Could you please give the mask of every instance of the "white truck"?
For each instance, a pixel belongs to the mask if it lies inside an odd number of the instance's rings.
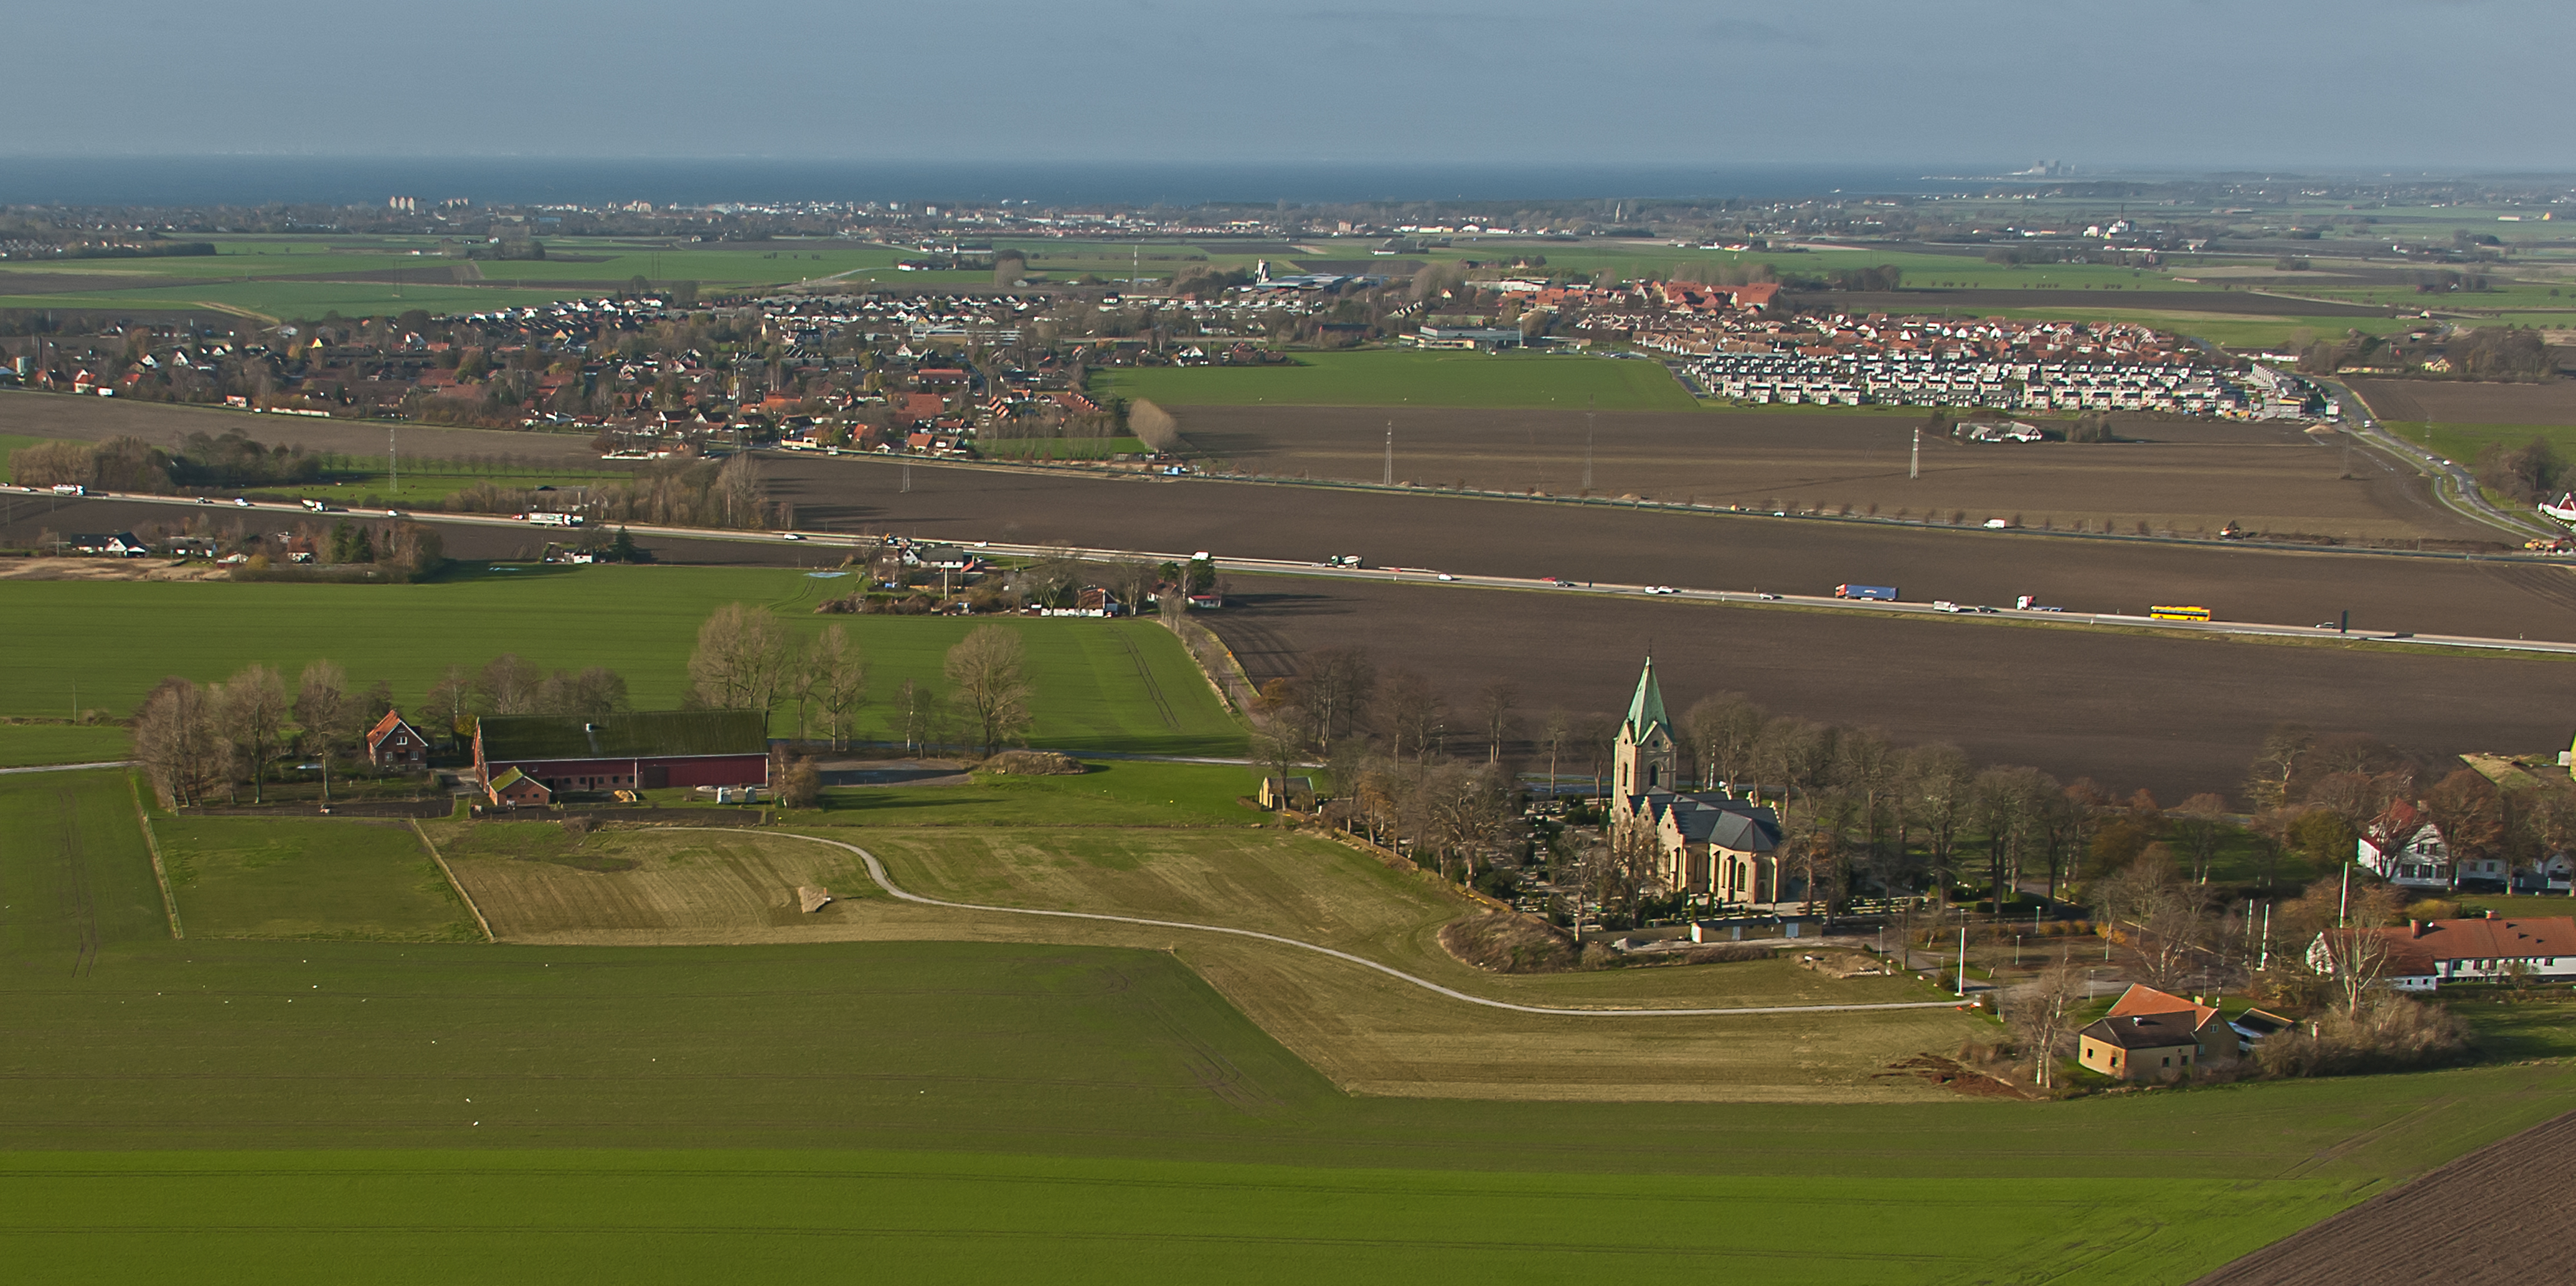
[[[583,524],[584,518],[578,514],[558,512],[533,512],[523,515],[525,520],[534,525],[549,526],[578,526]]]
[[[77,497],[86,495],[85,485],[65,483],[51,486],[51,492],[56,495]]]

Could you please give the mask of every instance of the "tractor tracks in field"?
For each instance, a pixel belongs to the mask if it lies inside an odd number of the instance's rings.
[[[95,968],[101,941],[93,892],[80,823],[78,797],[67,788],[57,793],[60,827],[56,900],[63,921],[72,929],[74,950],[72,976],[88,977]]]
[[[1141,681],[1168,730],[1178,733],[1181,729],[1181,724],[1174,709],[1158,681],[1152,672],[1146,658],[1127,630],[1120,629],[1113,631],[1126,651]]]
[[[1280,935],[1233,927],[1108,914],[961,903],[914,894],[895,884],[882,862],[869,850],[841,841],[787,832],[771,833],[843,849],[860,858],[873,882],[898,901],[947,909],[1098,922],[1215,934],[1257,940],[1339,959],[1456,1001],[1493,1009],[1547,1016],[1596,1017],[1680,1017],[1743,1016],[1826,1012],[1896,1011],[1962,1008],[1960,1000],[1697,1008],[1583,1008],[1535,1006],[1491,999],[1456,990],[1353,953]]]

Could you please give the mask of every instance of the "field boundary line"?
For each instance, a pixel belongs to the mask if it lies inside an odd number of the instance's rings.
[[[1212,933],[1246,938],[1302,949],[1352,963],[1452,999],[1489,1008],[1549,1016],[1605,1017],[1657,1017],[1724,1016],[1851,1011],[1881,1011],[1965,1008],[1958,999],[1924,1002],[1865,1003],[1682,1009],[1622,1008],[1573,1008],[1534,1006],[1490,999],[1462,992],[1352,953],[1280,935],[1234,927],[1096,913],[985,905],[947,901],[908,892],[894,883],[878,858],[866,849],[841,841],[777,830],[771,834],[838,847],[859,856],[874,882],[898,900],[948,909],[1083,920]],[[694,830],[715,828],[679,827]]]
[[[409,824],[431,855],[434,862],[476,920],[488,944],[497,940],[487,918],[445,860],[434,841],[426,832],[418,818],[408,819]]]
[[[129,792],[146,842],[173,940],[184,940],[184,931],[156,835],[142,800],[134,776],[128,773]]]

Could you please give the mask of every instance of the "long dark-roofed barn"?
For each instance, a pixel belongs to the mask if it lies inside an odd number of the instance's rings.
[[[474,744],[476,775],[486,786],[510,768],[556,793],[675,787],[765,785],[768,781],[769,759],[766,720],[762,712],[750,710],[635,712],[585,718],[574,716],[485,716],[478,721]]]

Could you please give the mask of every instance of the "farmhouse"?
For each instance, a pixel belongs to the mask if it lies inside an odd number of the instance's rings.
[[[80,534],[67,537],[66,544],[75,551],[84,554],[99,554],[127,557],[143,557],[148,555],[149,549],[131,533],[109,533],[105,534]]]
[[[366,733],[365,742],[369,763],[378,768],[418,769],[425,766],[428,746],[425,738],[399,715],[399,710],[390,710]]]
[[[474,741],[475,777],[497,796],[496,782],[512,771],[551,792],[767,784],[769,763],[765,716],[754,710],[636,712],[586,718],[571,716],[486,716],[478,721]]]
[[[2185,1026],[2192,1034],[2196,1046],[2195,1062],[2205,1062],[2225,1056],[2235,1050],[2238,1043],[2237,1034],[2221,1018],[2217,1008],[2139,984],[2132,984],[2113,1005],[2106,1018],[2117,1019],[2145,1015],[2164,1015]]]
[[[2483,917],[2412,921],[2406,926],[2334,930],[2321,933],[2310,946],[2309,963],[2321,973],[2333,974],[2344,961],[2375,962],[2387,984],[2400,990],[2431,991],[2447,983],[2504,980],[2519,977],[2541,980],[2576,980],[2576,916],[2502,920],[2490,914]]]
[[[2078,1032],[2079,1062],[2089,1070],[2127,1082],[2188,1076],[2202,1048],[2190,1012],[2180,1011],[2105,1017]]]
[[[1778,852],[1782,832],[1772,809],[1720,792],[1675,792],[1674,740],[1650,656],[1614,745],[1613,842],[1636,843],[1641,835],[1656,846],[1656,882],[1663,891],[1686,893],[1725,903],[1774,903],[1784,900]]]
[[[2507,864],[2501,858],[2483,857],[2456,861],[2440,831],[2415,804],[2398,799],[2375,819],[2356,842],[2356,862],[2396,886],[2415,889],[2456,889],[2465,883],[2504,887],[2508,878]]]

